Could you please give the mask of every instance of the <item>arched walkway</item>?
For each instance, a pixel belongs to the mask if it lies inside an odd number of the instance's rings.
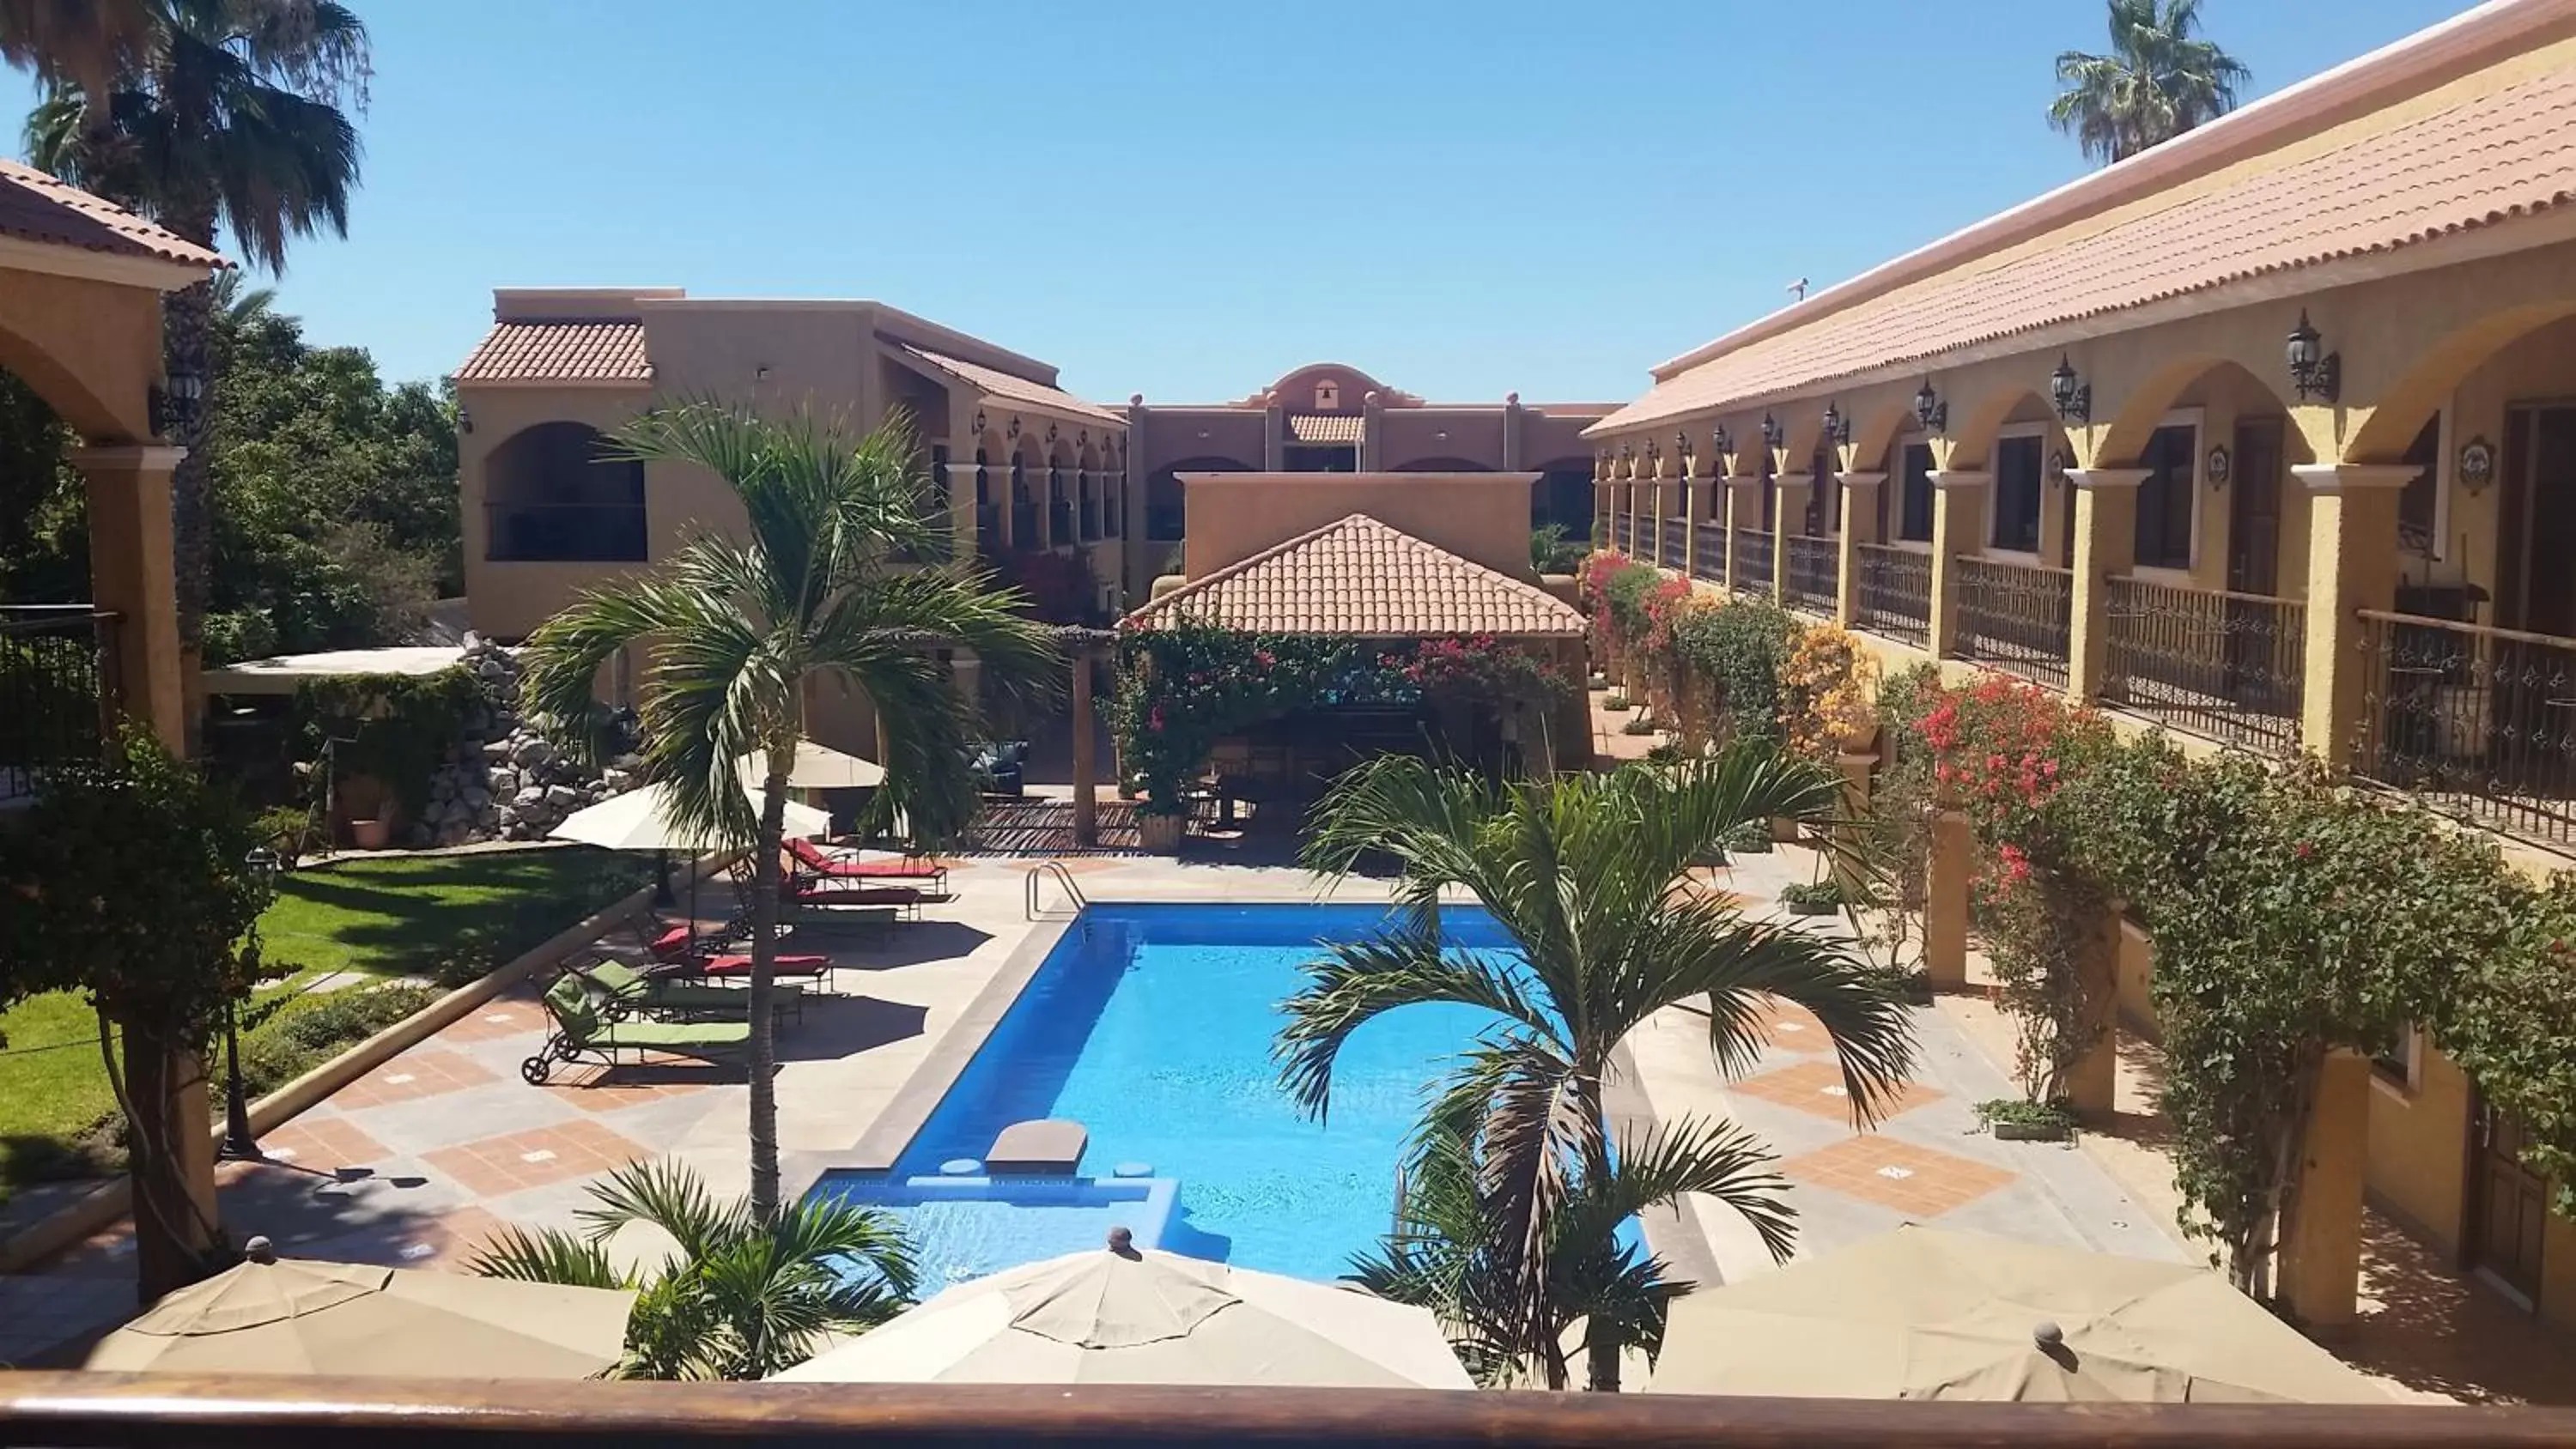
[[[495,447],[486,464],[486,559],[495,562],[633,562],[648,558],[645,474],[641,462],[605,456],[606,436],[588,424],[560,421],[532,425]]]
[[[1154,543],[1178,543],[1186,537],[1185,490],[1177,475],[1186,472],[1256,472],[1252,465],[1229,456],[1204,456],[1181,460],[1156,470],[1146,481],[1146,541]]]

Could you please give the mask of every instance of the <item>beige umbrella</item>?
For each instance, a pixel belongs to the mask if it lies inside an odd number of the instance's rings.
[[[2198,1267],[2031,1245],[1910,1225],[1844,1250],[1737,1284],[1699,1291],[1675,1303],[1648,1391],[1889,1399],[2177,1402],[2389,1402],[2384,1393],[2213,1274]]]
[[[1043,1261],[949,1288],[894,1321],[773,1377],[778,1379],[835,1382],[1136,1383],[1141,1384],[1472,1388],[1428,1310],[1395,1304],[1351,1290],[1164,1253],[1112,1248]]]
[[[614,850],[671,850],[692,851],[712,849],[714,844],[699,834],[683,829],[673,817],[667,785],[654,783],[618,794],[570,815],[550,833],[552,838],[570,840]],[[785,802],[785,834],[790,837],[820,836],[830,831],[827,813],[792,801]]]
[[[811,740],[799,740],[787,784],[791,788],[801,790],[863,788],[883,785],[886,777],[882,765],[853,756]],[[747,790],[757,790],[765,779],[766,759],[757,752],[742,756],[737,765]]]
[[[634,1293],[332,1262],[276,1259],[264,1239],[254,1238],[251,1261],[172,1294],[95,1346],[84,1366],[94,1370],[218,1373],[281,1373],[573,1379],[598,1376],[619,1361]]]

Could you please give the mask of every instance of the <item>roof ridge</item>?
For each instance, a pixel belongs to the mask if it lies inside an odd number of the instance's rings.
[[[1419,568],[1447,577],[1447,587],[1483,593],[1487,607],[1536,609],[1543,616],[1559,615],[1581,623],[1570,607],[1544,588],[1400,528],[1366,511],[1355,511],[1274,543],[1145,603],[1124,616],[1129,624],[1200,617],[1196,604],[1282,560],[1339,536],[1365,536],[1387,555],[1399,555],[1397,575]],[[1547,629],[1437,629],[1398,631],[1423,634],[1553,632]],[[1429,606],[1433,617],[1441,611],[1436,601]],[[1327,561],[1346,564],[1350,561],[1336,556]]]
[[[1374,523],[1381,527],[1390,527],[1366,512],[1356,511],[1265,548],[1184,584],[1159,598],[1150,599],[1126,616],[1131,618],[1162,609],[1176,601],[1205,590],[1258,564],[1355,522]]]

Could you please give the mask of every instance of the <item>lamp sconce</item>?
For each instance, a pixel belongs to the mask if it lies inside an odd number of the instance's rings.
[[[2496,461],[2493,445],[2481,435],[2473,437],[2460,450],[2457,466],[2457,478],[2463,490],[2473,497],[2480,494],[2494,481]]]
[[[1823,437],[1829,443],[1840,446],[1848,446],[1851,438],[1850,420],[1839,413],[1838,404],[1830,400],[1823,418]]]
[[[766,381],[770,377],[771,369],[767,364],[755,366],[755,381]]]
[[[2079,424],[2090,423],[2091,387],[2082,381],[2066,355],[2062,354],[2060,362],[2051,374],[2050,389],[2053,404],[2062,421]]]
[[[456,415],[456,421],[459,432],[463,434],[472,434],[476,428],[469,409],[459,405]]]
[[[1676,456],[1687,465],[1693,456],[1692,446],[1686,429],[1677,431],[1675,436]]]
[[[201,411],[205,385],[203,376],[191,369],[169,371],[162,382],[147,389],[147,402],[156,432],[166,437],[184,437],[192,435]]]
[[[1734,442],[1727,428],[1722,423],[1713,426],[1711,435],[1713,447],[1719,455],[1731,454],[1734,450]]]
[[[1784,429],[1773,414],[1767,411],[1761,420],[1760,429],[1761,437],[1766,448],[1777,449],[1783,445]]]
[[[973,432],[979,436],[986,431],[987,423],[986,415],[980,408],[973,416]]]
[[[1058,426],[1052,421],[1048,424],[1044,439],[1050,444],[1056,443],[1058,436]]]
[[[2223,491],[2232,479],[2232,454],[2224,444],[2214,446],[2209,450],[2205,462],[2205,475],[2213,491]]]
[[[1006,427],[1006,436],[1014,442],[1019,437],[1022,430],[1021,420],[1017,416],[1013,416],[1008,419]]]
[[[2324,350],[2321,337],[2303,307],[2297,325],[2287,337],[2286,358],[2293,385],[2301,401],[2314,397],[2332,405],[2340,399],[2340,354]]]
[[[1915,417],[1925,430],[1937,434],[1946,431],[1947,415],[1947,403],[1941,399],[1927,378],[1914,398]]]

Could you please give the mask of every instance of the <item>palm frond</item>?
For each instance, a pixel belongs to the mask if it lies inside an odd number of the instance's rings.
[[[468,1272],[481,1277],[613,1290],[635,1286],[611,1263],[602,1244],[555,1228],[533,1232],[510,1226],[491,1238],[465,1268]]]
[[[668,1234],[677,1244],[683,1261],[706,1257],[751,1234],[754,1224],[738,1203],[730,1207],[717,1204],[696,1174],[672,1159],[648,1159],[623,1165],[589,1187],[596,1204],[576,1213],[593,1243],[603,1243],[629,1224],[644,1222]]]
[[[1307,982],[1281,1006],[1285,1020],[1273,1048],[1285,1090],[1302,1111],[1322,1121],[1328,1117],[1332,1070],[1352,1032],[1384,1012],[1427,1002],[1449,1002],[1483,1007],[1544,1037],[1554,1037],[1558,1026],[1523,990],[1504,964],[1474,954],[1444,952],[1439,936],[1408,925],[1359,942],[1324,944],[1325,956],[1304,966]]]

